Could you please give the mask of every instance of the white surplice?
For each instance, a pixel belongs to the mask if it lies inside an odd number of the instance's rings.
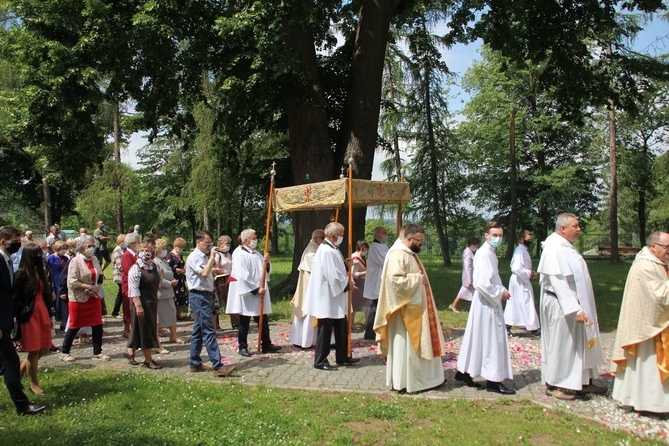
[[[313,317],[307,315],[304,306],[307,287],[310,280],[313,262],[317,250],[319,245],[312,239],[303,252],[300,263],[298,267],[299,274],[296,292],[291,300],[292,312],[291,332],[289,341],[292,345],[296,345],[303,348],[309,348],[314,346],[316,342],[317,328],[314,324]]]
[[[473,300],[474,287],[469,285],[473,282],[473,263],[474,253],[468,246],[463,250],[462,257],[462,285],[456,296],[462,300],[471,301]]]
[[[537,270],[541,275],[540,315],[542,330],[541,344],[542,352],[542,382],[558,387],[578,391],[598,374],[596,369],[603,361],[602,349],[599,343],[599,331],[593,289],[587,265],[581,255],[571,243],[557,233],[553,233],[542,243],[543,251]],[[576,315],[581,311],[585,311],[589,321],[585,324],[576,321]]]
[[[386,256],[389,250],[387,245],[376,240],[374,240],[369,246],[367,258],[367,269],[363,293],[363,297],[372,300],[378,299],[381,285],[381,276]]]
[[[348,284],[348,277],[344,258],[339,249],[326,239],[318,246],[313,262],[311,276],[307,288],[304,305],[305,313],[317,319],[342,319],[348,315],[348,294],[344,291]]]
[[[472,378],[480,376],[490,381],[497,382],[513,378],[506,328],[504,322],[502,300],[505,289],[498,272],[498,261],[494,248],[486,241],[474,255],[473,285],[475,290],[462,343],[457,362],[457,370],[463,373],[468,373]]]
[[[263,255],[259,251],[251,250],[247,247],[242,247],[234,251],[232,269],[226,309],[226,314],[238,314],[246,316],[260,316],[260,296],[252,293],[261,286],[264,263]],[[264,299],[263,314],[269,314],[272,312],[269,285],[270,272],[267,272],[264,286],[266,290]]]
[[[532,262],[530,255],[526,246],[519,244],[515,250],[510,265],[512,274],[509,283],[509,288],[510,298],[506,303],[504,314],[505,324],[511,326],[522,327],[529,331],[536,330],[540,327],[538,314],[535,308],[534,295],[531,282]]]

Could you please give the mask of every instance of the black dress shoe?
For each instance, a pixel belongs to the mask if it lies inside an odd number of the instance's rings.
[[[262,348],[262,353],[275,353],[279,352],[282,348],[283,347],[272,345],[270,345],[270,346],[266,348]]]
[[[337,365],[340,366],[348,366],[357,364],[360,360],[360,358],[354,358],[350,357],[341,362],[337,362]]]
[[[20,415],[36,415],[44,413],[46,409],[46,405],[28,404],[25,408],[21,409],[17,409],[17,413]]]
[[[457,371],[454,378],[457,381],[463,382],[466,386],[475,388],[479,388],[482,386],[478,383],[474,382],[470,375],[467,373],[462,373],[458,371]]]
[[[251,354],[247,348],[242,348],[240,349],[239,350],[239,354],[244,357],[251,357]]]
[[[516,391],[505,387],[502,383],[489,381],[487,383],[486,389],[488,392],[492,392],[502,394],[511,395],[516,394]]]
[[[333,366],[328,363],[324,363],[326,364],[318,364],[314,366],[317,369],[327,371],[336,371],[339,369],[338,368]]]

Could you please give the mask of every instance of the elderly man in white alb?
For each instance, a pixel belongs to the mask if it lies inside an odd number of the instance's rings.
[[[228,314],[239,314],[238,346],[240,356],[250,357],[247,340],[251,316],[258,322],[260,313],[260,297],[264,296],[263,314],[264,314],[262,326],[258,330],[261,335],[262,353],[277,353],[282,348],[271,344],[268,319],[267,315],[271,314],[272,310],[268,283],[270,274],[269,254],[262,254],[256,250],[258,241],[255,230],[247,229],[241,232],[242,247],[234,254],[226,312]],[[268,271],[266,271],[265,282],[261,284],[265,259],[268,261]]]
[[[509,292],[512,298],[507,301],[504,313],[504,317],[508,334],[511,335],[511,327],[522,327],[531,334],[535,338],[539,336],[539,318],[535,308],[534,295],[531,280],[539,275],[532,268],[532,262],[529,251],[533,240],[533,234],[527,230],[522,230],[519,235],[519,243],[514,252],[510,266],[512,274],[509,283]]]
[[[366,328],[364,335],[364,340],[373,340],[377,337],[374,331],[374,324],[376,313],[377,302],[379,295],[381,284],[381,276],[385,259],[389,249],[387,245],[388,239],[387,228],[380,226],[374,229],[374,239],[369,247],[367,259],[367,265],[365,281],[363,292],[363,297],[372,301],[369,310]]]
[[[606,393],[607,388],[592,384],[592,378],[596,376],[597,368],[603,361],[602,349],[599,343],[599,329],[593,289],[591,280],[586,262],[573,244],[579,236],[581,230],[579,222],[574,214],[564,213],[557,217],[555,231],[543,243],[543,251],[537,270],[541,275],[540,317],[542,329],[541,352],[542,380],[546,385],[546,395],[563,400],[573,400],[577,394],[588,393]]]
[[[507,335],[504,323],[502,303],[509,298],[509,291],[503,286],[498,269],[498,261],[495,250],[503,243],[503,229],[500,223],[491,220],[486,226],[484,243],[474,256],[473,275],[473,286],[475,290],[457,362],[457,369],[455,380],[463,382],[470,387],[481,387],[471,378],[481,376],[487,380],[486,391],[504,394],[516,394],[515,390],[507,388],[502,384],[503,380],[513,378]]]
[[[337,371],[337,367],[330,364],[327,358],[330,352],[331,334],[334,328],[336,356],[335,357],[337,365],[346,366],[357,363],[359,359],[350,358],[347,353],[348,328],[347,324],[348,304],[348,296],[347,292],[352,283],[349,279],[347,272],[347,264],[339,248],[344,236],[344,227],[340,223],[331,222],[324,229],[326,237],[318,248],[313,263],[311,276],[307,289],[305,303],[305,310],[307,314],[318,320],[318,329],[314,365],[316,369],[328,371]]]
[[[664,232],[654,232],[647,239],[646,245],[637,256],[630,269],[625,287],[612,359],[615,367],[616,374],[612,397],[625,406],[630,406],[642,415],[659,419],[669,419],[669,234]]]
[[[317,332],[317,328],[314,324],[313,318],[307,315],[304,306],[307,287],[310,279],[314,258],[318,247],[325,238],[325,232],[321,229],[317,229],[312,232],[312,237],[309,243],[303,252],[300,263],[298,267],[299,274],[296,292],[291,300],[292,314],[291,332],[289,341],[291,344],[301,348],[309,348],[315,345]]]
[[[429,281],[422,263],[416,254],[419,253],[425,240],[424,230],[419,225],[409,224],[404,227],[404,238],[400,244],[395,243],[388,253],[382,275],[382,280],[374,328],[381,348],[381,354],[387,355],[386,384],[397,391],[416,392],[436,387],[442,384],[444,380],[442,361],[444,339],[441,326]]]

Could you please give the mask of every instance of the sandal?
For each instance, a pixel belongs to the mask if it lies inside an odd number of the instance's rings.
[[[139,363],[135,360],[135,356],[126,352],[123,355],[124,357],[128,359],[130,365],[139,365]]]
[[[163,367],[160,365],[153,360],[150,362],[143,362],[143,367],[154,370],[160,369]]]

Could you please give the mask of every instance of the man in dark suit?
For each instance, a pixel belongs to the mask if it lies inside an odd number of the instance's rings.
[[[19,229],[4,225],[0,229],[0,361],[4,370],[4,378],[5,384],[16,407],[18,415],[36,415],[44,412],[47,406],[31,404],[23,390],[20,375],[20,360],[11,338],[11,332],[14,321],[14,315],[12,299],[12,288],[14,274],[10,258],[11,254],[17,252],[21,245]]]

